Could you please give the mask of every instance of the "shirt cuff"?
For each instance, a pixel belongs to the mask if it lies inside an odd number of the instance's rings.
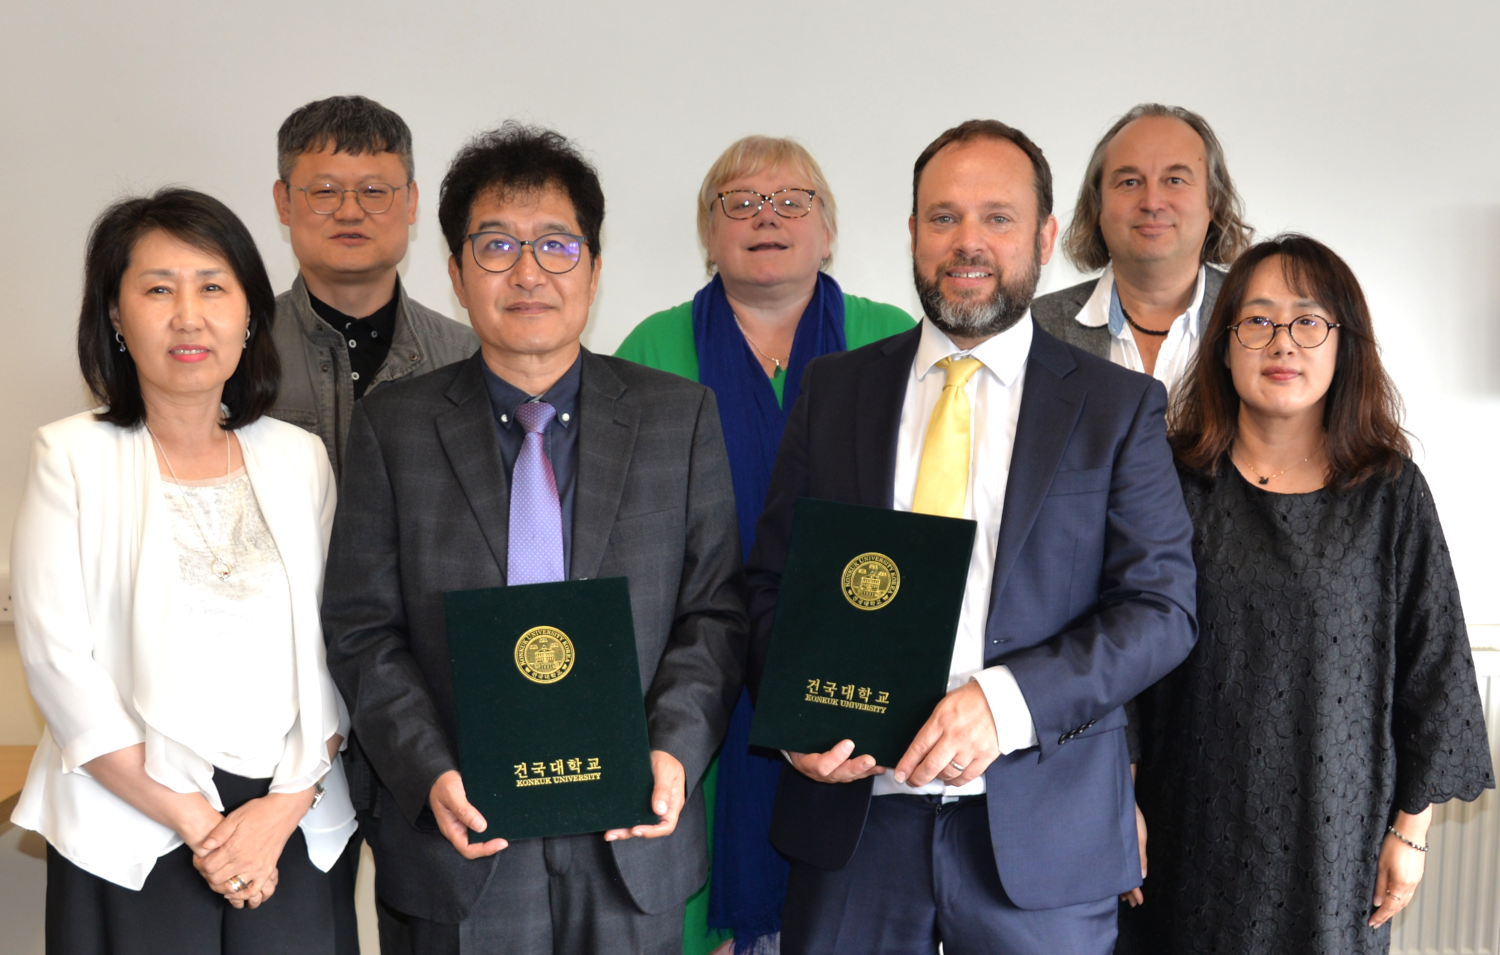
[[[1001,755],[1038,745],[1038,739],[1031,714],[1017,682],[1007,665],[1000,665],[983,669],[972,677],[979,684],[985,695],[996,727],[998,748]]]
[[[91,729],[74,738],[65,746],[60,747],[60,755],[63,772],[90,776],[84,765],[98,757],[145,742],[145,734],[137,724],[127,719]]]

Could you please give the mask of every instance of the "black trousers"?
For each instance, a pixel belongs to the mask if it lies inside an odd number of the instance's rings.
[[[794,860],[790,874],[781,941],[782,955],[824,955],[838,951],[868,955],[937,955],[940,941],[946,955],[1111,955],[1116,937],[1116,898],[1046,910],[1024,910],[1013,904],[1004,890],[995,865],[985,796],[968,797],[944,804],[939,796],[883,795],[872,799],[864,830],[853,858],[842,870],[826,871]]]
[[[191,849],[184,845],[158,859],[141,890],[133,891],[86,872],[47,846],[46,955],[359,955],[353,888],[359,857],[359,840],[351,839],[343,855],[328,873],[318,870],[309,859],[300,827],[289,838],[278,862],[279,883],[273,896],[255,909],[235,909],[212,889],[193,866]],[[213,778],[228,811],[269,792],[269,780],[250,780],[217,769]]]

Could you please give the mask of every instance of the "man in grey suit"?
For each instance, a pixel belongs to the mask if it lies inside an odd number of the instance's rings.
[[[1034,300],[1031,312],[1041,327],[1058,338],[1125,367],[1154,376],[1172,392],[1197,349],[1203,327],[1212,312],[1224,274],[1214,266],[1227,266],[1249,244],[1251,232],[1242,220],[1242,206],[1228,172],[1221,145],[1204,118],[1189,110],[1152,103],[1135,106],[1115,123],[1094,148],[1062,246],[1067,256],[1080,271],[1104,270],[1100,277]]]
[[[443,183],[439,217],[449,249],[452,284],[481,340],[481,352],[467,361],[381,390],[356,405],[329,560],[323,609],[329,666],[379,778],[380,839],[375,847],[378,891],[387,904],[406,915],[415,953],[681,953],[684,903],[708,875],[705,809],[699,781],[722,738],[741,686],[747,643],[734,498],[713,392],[685,379],[587,351],[579,344],[601,271],[599,239],[605,204],[596,173],[557,133],[508,124],[471,141],[456,157]],[[509,842],[468,803],[456,758],[454,709],[443,613],[444,591],[543,581],[628,576],[655,781],[652,804],[661,821],[625,831]]]

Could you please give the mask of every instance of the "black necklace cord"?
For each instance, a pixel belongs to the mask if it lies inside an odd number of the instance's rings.
[[[1129,325],[1136,330],[1144,334],[1156,337],[1165,337],[1170,333],[1170,329],[1160,331],[1146,328],[1137,323],[1129,314],[1121,302],[1121,311]]]

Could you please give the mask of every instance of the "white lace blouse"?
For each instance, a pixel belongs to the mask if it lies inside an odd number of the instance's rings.
[[[185,706],[208,715],[189,738],[176,740],[216,767],[252,779],[271,778],[283,757],[287,738],[298,713],[292,637],[290,593],[285,568],[243,468],[223,479],[161,483],[172,522],[180,587],[171,618],[182,645],[191,648],[199,672],[217,676],[180,687]],[[293,792],[308,788],[315,780],[298,779],[278,782],[278,790]],[[224,559],[232,570],[223,580],[211,570],[216,557]]]

